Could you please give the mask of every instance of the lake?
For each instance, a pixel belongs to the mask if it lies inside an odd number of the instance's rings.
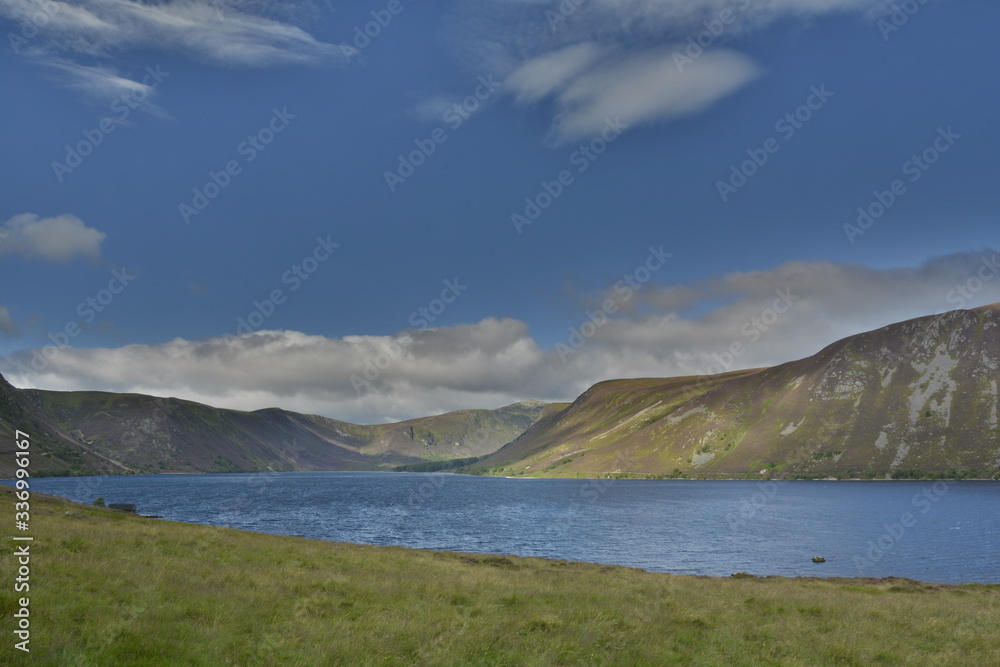
[[[740,571],[761,575],[806,576],[902,576],[936,583],[1000,583],[1000,483],[983,481],[783,482],[660,480],[515,479],[432,473],[319,472],[303,473],[168,475],[32,479],[30,489],[88,503],[102,495],[108,503],[135,503],[143,514],[164,515],[167,519],[327,540],[429,549],[545,557],[624,565],[660,572],[724,576]],[[811,563],[812,556],[824,556],[826,563]]]

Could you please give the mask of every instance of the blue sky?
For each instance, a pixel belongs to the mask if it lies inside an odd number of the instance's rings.
[[[360,422],[393,420],[465,407],[494,407],[522,399],[567,400],[603,378],[703,373],[779,363],[812,353],[840,337],[910,317],[1000,301],[995,265],[1000,89],[996,76],[998,5],[984,0],[893,3],[859,0],[686,1],[557,3],[502,0],[439,2],[169,2],[2,0],[4,115],[0,184],[0,371],[18,386],[146,392],[249,410],[274,405]],[[874,214],[858,227],[859,207]]]

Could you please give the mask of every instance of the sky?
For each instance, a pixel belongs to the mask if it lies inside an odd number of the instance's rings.
[[[602,379],[706,374],[778,364],[810,355],[840,338],[906,319],[1000,301],[997,254],[1000,57],[1000,5],[990,0],[438,0],[377,0],[361,3],[242,0],[0,0],[0,80],[3,84],[0,178],[0,372],[17,387],[147,393],[248,410],[274,406],[361,423],[387,422],[464,408],[494,408],[521,400],[568,401]]]

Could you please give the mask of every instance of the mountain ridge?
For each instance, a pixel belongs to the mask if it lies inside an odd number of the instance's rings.
[[[166,472],[254,472],[322,470],[380,470],[438,459],[475,458],[491,452],[522,433],[545,407],[543,403],[519,402],[493,410],[469,409],[382,425],[358,425],[317,415],[307,415],[272,407],[251,411],[223,409],[181,399],[96,391],[66,392],[14,388],[0,375],[0,433],[10,431],[5,443],[13,443],[13,428],[31,432],[37,455],[33,460],[34,475],[145,473]],[[0,461],[0,476],[13,474],[13,455]]]
[[[537,422],[522,437],[475,465],[507,475],[584,476],[630,474],[653,476],[897,476],[942,475],[953,468],[993,475],[1000,470],[1000,431],[997,424],[997,369],[1000,365],[1000,303],[971,310],[961,310],[904,321],[835,341],[812,356],[772,367],[699,378],[616,380],[594,385],[556,418]],[[632,405],[632,416],[620,415],[622,403]]]
[[[968,474],[1000,475],[1000,427],[997,414],[1000,359],[1000,303],[907,320],[835,341],[811,356],[771,367],[733,371],[712,376],[607,380],[594,384],[569,405],[524,401],[493,410],[464,410],[381,425],[361,425],[272,407],[248,412],[218,408],[180,399],[102,392],[62,392],[14,388],[0,375],[0,435],[10,450],[14,428],[32,430],[33,446],[39,452],[37,474],[421,469],[465,467],[459,471],[531,476],[748,477],[903,477]],[[3,458],[0,474],[12,474],[13,456]]]

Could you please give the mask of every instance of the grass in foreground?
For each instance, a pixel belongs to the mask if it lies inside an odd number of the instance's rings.
[[[945,665],[1000,664],[1000,586],[937,586],[899,579],[724,579],[656,574],[634,569],[538,559],[445,553],[342,544],[145,519],[32,494],[31,663],[59,665],[309,665],[332,664],[369,665],[750,664],[759,665],[880,664]],[[12,652],[12,614],[15,610],[13,542],[3,540],[3,584],[0,595],[7,645],[0,647],[4,663]],[[7,525],[13,525],[12,490],[0,486]]]

